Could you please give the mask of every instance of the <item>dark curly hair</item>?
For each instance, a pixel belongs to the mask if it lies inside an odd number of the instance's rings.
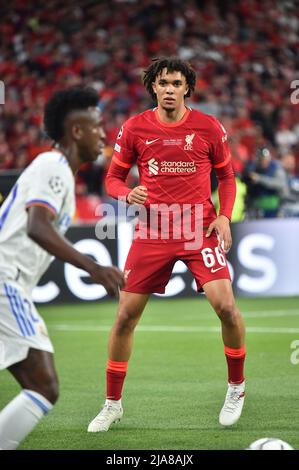
[[[97,91],[90,87],[73,87],[53,93],[53,95],[47,103],[45,107],[44,118],[44,125],[47,135],[52,139],[57,142],[63,137],[65,132],[64,125],[67,115],[73,111],[84,110],[91,106],[97,106],[99,98]]]
[[[152,84],[155,80],[158,75],[160,75],[163,69],[166,68],[169,73],[179,71],[185,76],[188,87],[188,92],[185,97],[189,97],[194,90],[196,81],[196,74],[189,62],[181,60],[177,57],[171,57],[167,58],[163,58],[153,59],[152,63],[144,72],[143,83],[149,93],[154,100],[156,100],[156,95],[152,88]]]

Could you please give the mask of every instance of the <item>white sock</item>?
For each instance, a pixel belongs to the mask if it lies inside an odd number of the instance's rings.
[[[106,399],[106,400],[105,404],[110,405],[108,404],[115,406],[121,406],[121,399],[117,400]]]
[[[45,397],[34,391],[24,389],[21,393],[14,398],[0,413],[0,450],[9,450],[16,449],[20,443],[32,430],[46,413],[47,413],[54,407]]]

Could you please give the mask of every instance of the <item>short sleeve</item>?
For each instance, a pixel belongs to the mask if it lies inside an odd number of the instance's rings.
[[[211,133],[211,148],[210,152],[213,168],[217,169],[226,166],[229,162],[230,164],[231,156],[227,140],[227,134],[225,129],[222,125],[218,120],[214,118],[212,122]]]
[[[129,123],[127,121],[121,128],[117,137],[114,149],[113,157],[113,161],[121,167],[130,169],[135,162],[136,154],[134,147],[134,135],[130,129]]]
[[[29,189],[25,204],[26,208],[33,206],[41,206],[46,208],[52,212],[56,217],[60,212],[62,206],[66,195],[72,183],[72,173],[65,159],[56,160],[51,162],[47,158],[47,161],[39,162],[33,170],[32,178],[33,178],[31,187]]]

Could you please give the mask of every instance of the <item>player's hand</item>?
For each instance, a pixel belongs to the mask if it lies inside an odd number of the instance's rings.
[[[147,192],[147,188],[144,186],[137,186],[128,194],[127,199],[128,203],[131,204],[144,204],[148,195]]]
[[[92,280],[97,283],[103,285],[107,292],[111,296],[115,296],[118,294],[119,288],[121,288],[125,285],[124,274],[119,269],[113,266],[107,267],[102,266],[95,263],[93,268],[89,273]]]
[[[218,248],[222,248],[226,254],[230,250],[232,243],[231,231],[230,229],[229,220],[226,216],[222,215],[219,215],[209,226],[205,237],[209,237],[213,231],[214,229],[216,233],[218,238]]]
[[[258,183],[260,180],[260,175],[258,173],[254,172],[250,172],[249,175],[249,177],[253,183]]]

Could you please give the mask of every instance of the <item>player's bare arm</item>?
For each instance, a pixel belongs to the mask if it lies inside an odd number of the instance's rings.
[[[230,227],[229,222],[230,222],[228,218],[224,215],[218,215],[216,219],[209,225],[206,235],[206,237],[208,237],[212,234],[213,230],[215,230],[218,236],[219,244],[218,242],[218,247],[222,247],[222,242],[223,244],[224,252],[226,253],[230,250],[232,243],[232,239]]]
[[[28,209],[28,215],[27,232],[28,236],[44,249],[52,255],[60,259],[88,272],[93,281],[104,286],[110,296],[115,296],[118,292],[118,288],[124,286],[124,278],[122,273],[117,267],[105,267],[96,263],[89,257],[81,253],[73,247],[70,242],[56,231],[52,224],[54,216],[48,209],[38,206],[33,206]]]
[[[138,186],[132,189],[132,191],[128,194],[127,198],[127,202],[130,204],[144,204],[148,195],[147,192],[147,188],[144,186]]]

